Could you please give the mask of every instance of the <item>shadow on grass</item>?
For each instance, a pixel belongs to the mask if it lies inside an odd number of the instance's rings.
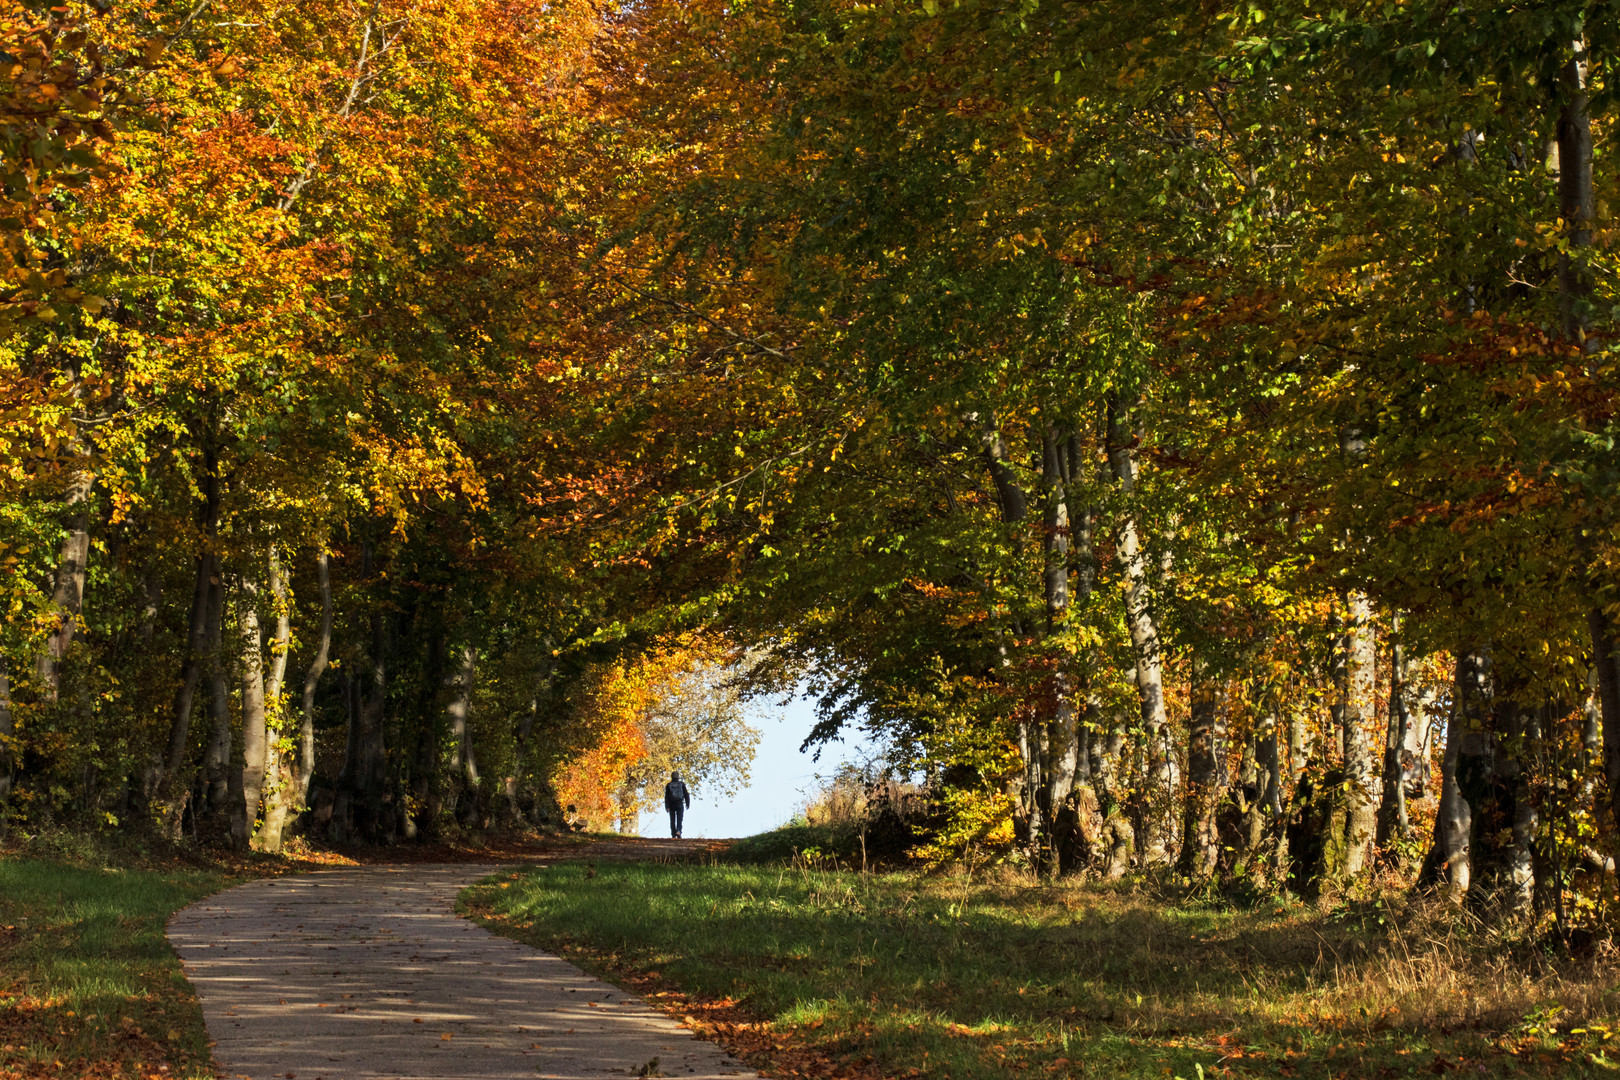
[[[92,1077],[141,1076],[213,1077],[200,1008],[163,933],[170,913],[228,884],[231,879],[221,873],[88,868],[30,859],[0,860],[0,1072],[12,1076]]]
[[[542,946],[572,950],[598,966],[652,973],[690,994],[738,1001],[750,1013],[821,1048],[833,1061],[872,1062],[891,1075],[914,1069],[955,1077],[1090,1075],[1161,1080],[1199,1075],[1391,1077],[1463,1069],[1474,1076],[1608,1075],[1605,1052],[1615,973],[1600,965],[1541,966],[1534,976],[1486,927],[1460,925],[1449,909],[1325,913],[1283,903],[1240,912],[1215,906],[1165,905],[1123,890],[1080,886],[1039,887],[758,866],[601,865],[594,871],[564,863],[480,889],[469,899],[495,929]]]

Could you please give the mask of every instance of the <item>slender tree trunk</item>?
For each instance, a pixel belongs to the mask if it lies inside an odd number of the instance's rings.
[[[1245,779],[1246,804],[1243,808],[1242,831],[1239,864],[1246,872],[1254,872],[1262,852],[1267,850],[1268,843],[1280,840],[1282,813],[1281,788],[1282,772],[1278,730],[1279,724],[1275,715],[1263,717],[1245,755],[1248,768]]]
[[[241,766],[242,810],[242,835],[235,838],[240,847],[254,844],[254,826],[259,816],[264,787],[268,738],[262,636],[257,606],[258,585],[249,578],[243,580],[240,587],[239,648],[243,761]]]
[[[1342,705],[1344,764],[1346,803],[1344,819],[1342,874],[1347,878],[1357,875],[1366,867],[1375,837],[1377,804],[1376,777],[1369,725],[1374,716],[1375,634],[1371,607],[1364,593],[1354,592],[1348,597],[1349,616],[1345,629],[1346,680]]]
[[[440,752],[441,738],[440,695],[445,683],[444,673],[445,631],[441,602],[436,602],[425,624],[428,639],[416,710],[419,721],[412,773],[412,796],[414,804],[414,832],[417,837],[432,839],[438,835],[441,806]]]
[[[1411,768],[1409,744],[1412,740],[1412,721],[1406,702],[1404,648],[1398,640],[1391,640],[1390,661],[1388,720],[1383,767],[1383,786],[1379,810],[1377,843],[1382,847],[1397,839],[1404,841],[1410,838],[1410,825],[1407,801],[1408,776]]]
[[[1116,881],[1128,871],[1134,848],[1134,834],[1127,815],[1121,774],[1126,744],[1124,731],[1128,722],[1124,716],[1114,716],[1098,745],[1096,757],[1096,783],[1101,819],[1101,845],[1103,849],[1103,878]]]
[[[1594,283],[1587,254],[1592,244],[1596,205],[1593,172],[1593,143],[1589,110],[1586,47],[1584,41],[1576,41],[1561,74],[1562,105],[1557,125],[1559,176],[1558,186],[1560,217],[1564,223],[1566,241],[1559,258],[1559,290],[1567,336],[1585,346],[1586,331],[1590,317],[1589,307]]]
[[[306,671],[302,689],[300,729],[295,780],[298,806],[306,805],[314,766],[315,747],[314,730],[315,695],[320,679],[328,667],[332,632],[333,616],[328,554],[324,549],[317,553],[316,568],[321,604],[321,615],[314,658]]]
[[[208,681],[210,714],[212,721],[211,737],[204,754],[204,772],[209,810],[229,813],[232,800],[232,755],[233,735],[224,657],[223,628],[224,602],[224,585],[221,574],[216,573],[210,583],[204,669]]]
[[[186,773],[186,757],[190,742],[191,721],[197,688],[201,677],[207,642],[207,623],[212,583],[219,570],[215,548],[220,512],[217,457],[211,445],[205,447],[201,480],[203,500],[199,513],[200,548],[196,558],[193,598],[189,616],[185,658],[172,709],[169,737],[162,775],[157,787],[163,832],[171,841],[180,839],[185,807],[191,787],[190,778]]]
[[[1518,722],[1509,734],[1506,779],[1510,784],[1512,843],[1507,855],[1508,867],[1502,883],[1506,906],[1519,913],[1527,913],[1533,908],[1537,879],[1537,836],[1539,829],[1539,815],[1532,786],[1529,764],[1534,758],[1529,749],[1541,743],[1542,733],[1540,710],[1525,709],[1517,703],[1512,703]]]
[[[1142,813],[1143,832],[1138,845],[1144,865],[1165,865],[1170,861],[1168,815],[1172,812],[1176,775],[1164,697],[1161,644],[1156,620],[1151,611],[1147,555],[1142,546],[1134,515],[1128,508],[1122,515],[1117,529],[1116,552],[1125,585],[1126,618],[1136,657],[1136,681],[1142,725],[1147,744]],[[1138,438],[1131,429],[1127,405],[1116,395],[1109,400],[1109,459],[1119,491],[1128,500],[1135,490],[1138,471],[1136,447]]]
[[[36,673],[40,695],[43,700],[55,702],[60,692],[62,663],[74,639],[82,609],[90,545],[89,522],[89,500],[94,478],[87,459],[83,457],[70,474],[63,501],[71,510],[70,526],[60,548],[56,577],[51,602],[51,626],[37,658]]]
[[[1067,810],[1071,817],[1059,869],[1066,872],[1098,860],[1105,835],[1101,795],[1097,784],[1098,760],[1103,744],[1100,733],[1101,705],[1093,692],[1089,667],[1100,662],[1097,650],[1091,650],[1091,664],[1080,663],[1075,672],[1073,698],[1080,712],[1074,728],[1075,763]],[[1090,505],[1080,505],[1072,522],[1073,548],[1073,611],[1070,619],[1081,619],[1089,609],[1098,571],[1093,546],[1094,511]],[[1069,466],[1071,473],[1071,499],[1085,454],[1077,434],[1069,440]]]
[[[451,737],[455,746],[458,791],[456,817],[463,826],[473,827],[479,823],[478,800],[480,785],[480,778],[468,729],[468,723],[476,675],[477,652],[470,643],[463,646],[450,703],[447,709]]]
[[[387,766],[385,728],[388,676],[387,660],[390,643],[390,621],[380,609],[372,614],[372,663],[371,694],[362,706],[359,736],[361,791],[367,817],[361,834],[371,842],[379,842],[385,832],[385,796],[387,792]]]
[[[1449,721],[1434,844],[1419,883],[1440,883],[1455,902],[1462,903],[1473,884],[1476,793],[1484,781],[1490,690],[1490,660],[1484,653],[1465,651],[1458,654],[1451,716]]]
[[[267,715],[275,720],[266,738],[265,757],[266,791],[264,820],[255,842],[262,851],[278,852],[282,848],[286,823],[294,798],[294,766],[284,748],[287,713],[283,697],[290,646],[290,606],[286,580],[282,570],[278,545],[271,544],[269,556],[269,581],[277,616],[272,649],[272,659],[265,687]]]
[[[547,670],[520,721],[517,733],[512,774],[505,777],[505,794],[511,823],[521,827],[527,827],[533,824],[523,808],[523,788],[521,780],[525,770],[528,752],[537,720],[541,698],[549,688],[550,671]]]
[[[1195,655],[1193,662],[1187,784],[1183,823],[1183,837],[1178,869],[1196,880],[1205,880],[1213,875],[1218,861],[1220,845],[1216,825],[1216,812],[1224,784],[1224,702],[1203,658]]]
[[[1559,258],[1558,281],[1565,337],[1580,344],[1583,353],[1590,350],[1587,333],[1594,282],[1588,259],[1596,208],[1585,40],[1575,41],[1561,76],[1561,106],[1557,127],[1559,215],[1565,226],[1565,243]],[[1609,812],[1616,826],[1620,826],[1620,657],[1616,656],[1614,630],[1594,581],[1588,618],[1603,731],[1603,761],[1609,796]]]
[[[1070,607],[1070,527],[1068,494],[1071,476],[1067,439],[1056,427],[1048,425],[1043,433],[1043,495],[1046,501],[1043,584],[1048,638],[1055,637],[1065,629]],[[1052,678],[1051,712],[1046,725],[1045,809],[1048,816],[1045,830],[1049,838],[1056,838],[1056,822],[1074,787],[1078,753],[1074,683],[1067,649],[1057,649]],[[1054,874],[1061,870],[1060,856],[1055,842],[1049,842],[1046,870]]]
[[[1038,864],[1042,862],[1040,853],[1044,843],[1042,799],[1044,794],[1042,750],[1046,739],[1046,724],[1027,710],[1020,710],[1016,733],[1023,769],[1018,791],[1022,818],[1027,829],[1028,852]],[[993,421],[980,434],[988,468],[997,493],[1003,523],[1010,526],[1014,547],[1021,548],[1023,544],[1021,531],[1028,518],[1028,500],[1015,469],[1010,462],[1005,442]],[[1004,642],[1008,630],[1018,634],[1018,621],[1015,616],[1011,626],[1003,629]],[[1003,665],[1011,663],[1003,643]]]
[[[215,557],[210,550],[197,555],[194,593],[189,618],[186,656],[172,711],[170,734],[162,779],[158,787],[165,835],[172,840],[179,840],[184,805],[191,785],[184,775],[186,752],[190,742],[190,724],[196,691],[200,680],[207,639],[207,619]]]

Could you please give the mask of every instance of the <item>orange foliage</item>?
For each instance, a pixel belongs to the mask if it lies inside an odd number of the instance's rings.
[[[693,636],[608,664],[594,666],[579,682],[583,688],[575,700],[576,715],[583,723],[588,748],[565,764],[553,780],[562,805],[575,807],[576,815],[594,829],[608,829],[616,820],[629,819],[632,828],[639,811],[636,793],[627,789],[632,769],[649,756],[648,724],[651,714],[661,702],[678,693],[681,678],[701,664],[715,660],[722,650],[714,640]]]

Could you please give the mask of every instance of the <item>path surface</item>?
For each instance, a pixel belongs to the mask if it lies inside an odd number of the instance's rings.
[[[200,901],[173,916],[168,933],[200,998],[217,1060],[230,1078],[301,1080],[408,1080],[412,1078],[593,1080],[636,1074],[655,1057],[662,1074],[682,1079],[755,1075],[716,1046],[698,1039],[638,999],[552,955],[495,935],[452,914],[458,890],[499,868],[474,864],[424,864],[339,869],[253,882]]]

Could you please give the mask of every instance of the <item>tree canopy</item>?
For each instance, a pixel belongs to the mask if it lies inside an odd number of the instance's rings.
[[[1619,462],[1615,448],[1613,61],[1620,25],[1604,4],[1219,3],[940,0],[309,5],[113,3],[7,14],[0,323],[0,559],[8,568],[0,646],[0,797],[13,820],[124,822],[273,848],[298,831],[380,843],[505,822],[627,818],[667,767],[739,778],[752,751],[739,700],[808,684],[822,707],[810,744],[862,726],[927,793],[929,858],[987,851],[1056,873],[1151,870],[1259,887],[1336,888],[1379,865],[1402,866],[1422,883],[1571,918],[1599,892],[1620,821]]]

